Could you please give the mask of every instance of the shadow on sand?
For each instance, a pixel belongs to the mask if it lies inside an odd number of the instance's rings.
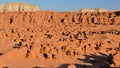
[[[87,65],[77,64],[73,64],[77,67],[75,68],[118,68],[116,67],[111,67],[111,63],[112,64],[115,66],[113,59],[113,55],[111,54],[107,55],[102,53],[98,53],[101,55],[96,55],[92,54],[88,55],[84,55],[85,58],[83,59],[78,58],[79,61],[83,61],[85,63],[89,63],[92,65]],[[64,64],[59,67],[60,68],[67,68],[69,64]]]

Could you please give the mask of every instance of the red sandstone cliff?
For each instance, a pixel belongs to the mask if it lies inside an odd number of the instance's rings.
[[[59,67],[59,65],[64,63],[68,64],[72,64],[77,63],[79,67],[85,68],[84,67],[84,66],[89,67],[98,68],[106,66],[109,67],[109,65],[118,67],[120,65],[120,61],[119,56],[120,58],[120,51],[119,53],[120,47],[120,11],[108,12],[59,12],[45,11],[39,10],[41,11],[21,12],[1,12],[0,15],[0,62],[0,67],[2,67],[7,66],[12,68],[15,67],[19,68],[24,67],[26,68],[35,66],[48,67]],[[113,60],[108,58],[110,58],[109,54],[112,54],[114,63],[109,63]],[[88,63],[88,65],[83,65],[84,63]]]

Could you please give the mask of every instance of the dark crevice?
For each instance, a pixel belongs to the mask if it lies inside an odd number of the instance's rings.
[[[29,56],[30,52],[28,49],[26,53],[26,58]]]
[[[0,53],[0,56],[4,55],[4,53]]]
[[[94,23],[94,18],[91,19],[92,23]]]
[[[116,11],[118,12],[115,12],[116,16],[120,16],[120,11]]]
[[[44,68],[39,66],[33,66],[35,67],[31,67],[34,68]]]
[[[10,24],[14,23],[13,22],[13,17],[11,17],[10,20]]]
[[[75,22],[74,16],[72,19],[72,22]]]
[[[64,21],[64,19],[61,19],[62,24]]]
[[[52,54],[52,58],[55,59],[55,54]]]
[[[44,55],[43,53],[44,58],[46,58],[47,60],[48,56],[46,52]]]

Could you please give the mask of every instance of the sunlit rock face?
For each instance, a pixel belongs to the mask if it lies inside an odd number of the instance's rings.
[[[10,3],[2,4],[0,4],[0,12],[11,11],[34,11],[39,10],[39,7],[32,4],[20,2],[21,3],[11,2]]]
[[[107,10],[102,8],[83,8],[79,11],[82,12],[107,12]]]

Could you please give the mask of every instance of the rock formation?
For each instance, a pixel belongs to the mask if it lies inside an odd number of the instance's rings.
[[[102,8],[83,8],[79,11],[82,12],[107,12],[107,10]]]
[[[75,65],[72,64],[67,67],[68,68],[76,68]]]
[[[114,66],[119,67],[120,65],[120,51],[120,11],[102,12],[57,12],[38,10],[40,11],[16,12],[1,12],[0,15],[0,67],[21,68],[41,67],[56,68],[56,67],[61,68],[67,65],[60,66],[58,65],[66,63],[69,64],[73,64],[72,67],[89,68],[100,68],[104,66],[104,68],[107,67],[107,68],[111,66],[116,67]]]
[[[11,3],[1,4],[0,5],[0,12],[14,11],[34,11],[39,10],[38,6],[32,5],[34,4],[22,3],[23,2],[18,3],[14,2],[9,2]]]

